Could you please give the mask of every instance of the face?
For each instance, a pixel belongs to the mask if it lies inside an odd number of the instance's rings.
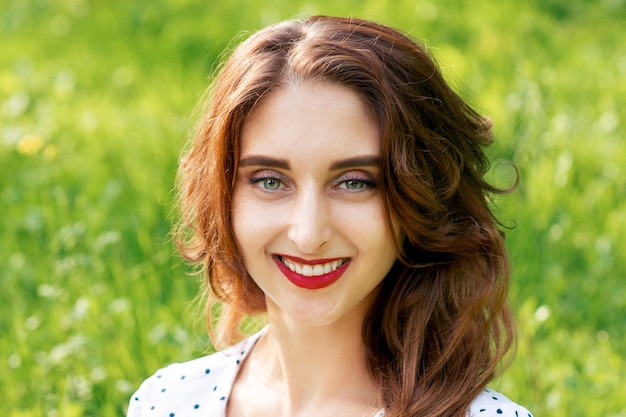
[[[279,317],[308,326],[327,326],[342,320],[354,319],[361,320],[373,301],[380,283],[396,259],[393,242],[386,225],[380,187],[380,130],[355,92],[343,86],[319,82],[304,82],[283,87],[273,93],[248,117],[241,136],[240,152],[232,205],[232,223],[236,239],[248,272],[265,294],[270,318]]]

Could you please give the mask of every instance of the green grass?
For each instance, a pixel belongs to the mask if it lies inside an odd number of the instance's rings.
[[[252,31],[280,19],[311,13],[363,16],[391,24],[427,42],[457,89],[481,110],[494,118],[497,142],[490,151],[494,159],[512,160],[520,169],[521,185],[513,195],[498,198],[501,220],[517,226],[506,234],[515,270],[511,300],[517,314],[520,332],[518,353],[511,367],[494,385],[541,417],[626,416],[623,391],[626,378],[626,140],[626,31],[625,0],[437,1],[276,1],[270,6],[253,0],[225,2],[186,1],[10,0],[0,3],[0,404],[8,417],[123,416],[130,392],[159,366],[197,356],[210,349],[197,303],[198,281],[176,255],[169,239],[173,186],[178,154],[193,124],[192,111],[216,65],[219,54],[241,30]],[[494,179],[507,178],[507,171],[494,168]]]

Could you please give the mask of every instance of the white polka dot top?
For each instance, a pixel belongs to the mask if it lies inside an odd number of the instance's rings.
[[[127,417],[225,417],[226,405],[240,365],[263,332],[263,330],[238,344],[225,350],[184,363],[174,364],[160,370],[144,381],[130,400]],[[528,410],[516,404],[503,395],[487,388],[471,404],[468,417],[532,417]],[[384,410],[381,410],[373,417],[384,417]]]

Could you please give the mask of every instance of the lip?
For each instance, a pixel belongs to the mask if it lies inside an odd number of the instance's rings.
[[[276,255],[272,257],[279,269],[291,283],[301,288],[314,290],[328,287],[340,279],[350,263],[350,258],[341,266],[332,272],[318,276],[305,276],[290,270],[279,258],[282,257],[292,260],[299,263],[310,265],[332,262],[332,261],[345,258],[321,259],[316,259],[315,261],[307,260],[295,257],[282,255]]]

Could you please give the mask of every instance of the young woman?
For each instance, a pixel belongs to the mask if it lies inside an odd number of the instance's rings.
[[[479,115],[451,90],[425,49],[391,28],[368,21],[320,16],[275,24],[255,34],[240,45],[223,66],[213,86],[203,118],[179,168],[182,215],[181,251],[188,260],[202,264],[215,304],[208,303],[207,314],[220,306],[217,340],[232,347],[200,359],[164,368],[145,381],[131,400],[128,416],[282,417],[337,416],[530,416],[527,410],[486,387],[515,338],[506,300],[509,282],[509,266],[502,235],[488,205],[489,194],[504,192],[483,180],[489,164],[482,149],[492,141],[490,120]],[[263,313],[269,322],[263,330],[237,344],[242,318]]]

